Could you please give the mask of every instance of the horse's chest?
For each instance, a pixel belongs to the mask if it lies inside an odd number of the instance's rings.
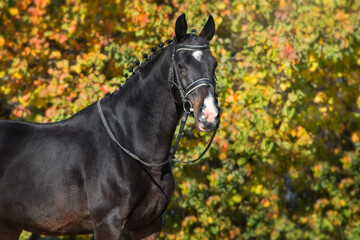
[[[161,181],[157,182],[153,182],[150,184],[148,189],[144,190],[143,194],[138,197],[137,201],[134,201],[133,209],[128,216],[125,226],[126,230],[135,230],[139,226],[143,226],[149,223],[154,221],[163,215],[165,211],[173,193],[175,184],[174,183],[173,175],[169,175]]]

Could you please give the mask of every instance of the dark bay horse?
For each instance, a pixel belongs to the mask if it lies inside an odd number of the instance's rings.
[[[187,34],[187,25],[184,14],[176,20],[175,31],[175,41],[159,50],[145,63],[140,66],[121,89],[82,110],[66,120],[57,123],[43,124],[1,120],[0,125],[0,240],[17,240],[23,230],[46,235],[71,235],[93,233],[96,240],[119,240],[123,232],[130,232],[134,239],[157,239],[162,225],[162,215],[166,209],[174,189],[174,181],[168,160],[172,141],[177,124],[184,110],[193,112],[198,128],[202,131],[214,131],[219,123],[219,111],[215,89],[214,72],[217,64],[209,49],[209,43],[215,32],[214,22],[211,15],[200,34]],[[144,162],[131,158],[130,153],[135,155]]]

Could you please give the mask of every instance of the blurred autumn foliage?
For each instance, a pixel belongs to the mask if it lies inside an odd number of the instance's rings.
[[[0,5],[0,118],[5,119],[17,119],[40,122],[58,121],[66,118],[117,88],[116,84],[124,82],[123,70],[152,46],[173,36],[175,19],[182,13],[187,13],[188,26],[200,30],[210,13],[214,16],[217,29],[211,48],[219,63],[218,73],[220,101],[223,111],[221,127],[210,151],[200,164],[188,166],[173,164],[177,188],[164,218],[163,239],[360,239],[360,2],[355,0],[298,0],[244,0],[206,1],[160,0],[156,1],[134,0],[96,0],[1,0]],[[190,159],[201,152],[209,136],[189,125],[188,132],[193,138],[184,138],[179,154],[179,158]],[[31,233],[24,233],[21,239],[28,239]],[[75,239],[91,239],[91,237],[83,236]]]

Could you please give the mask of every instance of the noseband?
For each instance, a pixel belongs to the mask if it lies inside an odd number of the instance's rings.
[[[214,90],[216,99],[217,102],[217,92],[216,85],[208,78],[201,78],[195,81],[188,86],[184,90],[180,82],[180,79],[176,67],[175,56],[176,52],[181,51],[192,51],[207,50],[210,48],[206,45],[179,45],[179,49],[176,49],[176,45],[174,42],[174,48],[171,60],[171,64],[168,81],[170,88],[174,85],[179,91],[181,99],[183,105],[184,113],[182,117],[178,133],[176,138],[175,143],[171,148],[169,155],[166,161],[159,164],[146,162],[142,160],[134,154],[121,145],[115,137],[112,132],[107,122],[102,109],[101,104],[99,99],[97,105],[97,109],[103,124],[108,134],[113,141],[127,154],[132,158],[144,165],[150,167],[155,167],[162,166],[166,164],[172,160],[182,163],[187,164],[196,162],[200,160],[210,147],[213,140],[218,129],[219,125],[215,129],[211,138],[207,146],[201,155],[196,159],[189,161],[182,161],[178,160],[175,156],[176,151],[178,147],[182,133],[184,129],[186,121],[189,115],[194,112],[192,104],[187,98],[188,95],[196,89],[203,86],[207,87],[211,86]],[[216,78],[215,74],[214,76],[215,80]]]

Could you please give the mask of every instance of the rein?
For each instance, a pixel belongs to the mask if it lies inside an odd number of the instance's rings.
[[[146,162],[141,159],[120,144],[113,134],[107,122],[105,117],[100,103],[101,99],[97,101],[97,109],[103,124],[108,134],[113,141],[128,155],[135,160],[146,166],[151,167],[155,167],[162,166],[166,164],[171,160],[185,164],[195,163],[200,160],[210,147],[218,129],[219,124],[213,132],[213,134],[207,146],[200,156],[193,160],[188,161],[184,161],[178,160],[175,156],[181,137],[183,131],[188,117],[194,110],[191,102],[186,98],[190,93],[196,89],[202,86],[206,86],[207,87],[211,86],[214,90],[217,100],[217,93],[216,88],[209,78],[201,78],[195,81],[188,86],[184,90],[181,85],[177,70],[175,64],[175,56],[176,52],[181,51],[192,51],[205,50],[210,48],[206,45],[180,45],[180,48],[176,49],[176,46],[174,42],[174,48],[173,53],[171,59],[171,65],[169,74],[168,83],[175,86],[179,91],[181,99],[183,106],[184,112],[182,116],[178,133],[176,138],[175,143],[171,148],[167,160],[159,164]]]

